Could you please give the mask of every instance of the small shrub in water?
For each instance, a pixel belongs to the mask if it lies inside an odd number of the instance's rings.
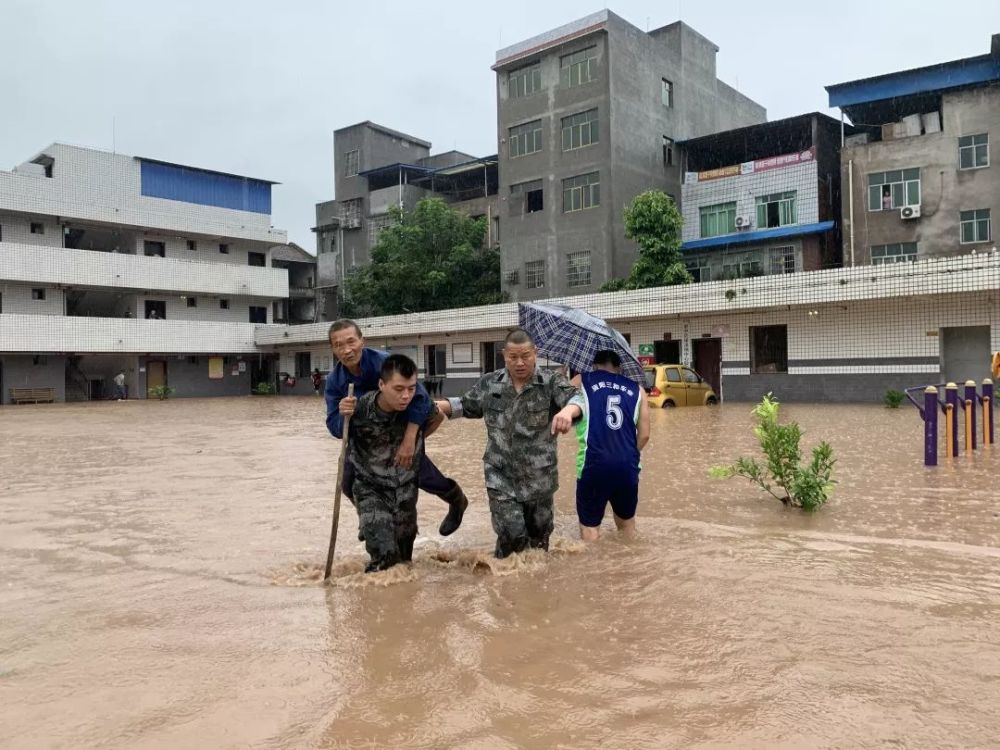
[[[769,394],[751,411],[758,423],[754,429],[767,462],[763,465],[753,458],[740,457],[733,465],[714,467],[709,474],[714,478],[723,479],[738,476],[745,477],[787,506],[800,508],[810,512],[820,509],[828,499],[833,487],[832,471],[834,463],[831,446],[824,441],[813,449],[811,461],[803,467],[800,447],[801,432],[798,423],[778,424],[779,402]]]
[[[174,388],[164,385],[160,385],[148,389],[149,395],[159,399],[160,400],[166,400],[175,390]]]
[[[275,393],[275,389],[274,385],[266,381],[260,381],[254,389],[254,393],[261,395],[270,395]]]
[[[887,408],[894,409],[898,409],[905,397],[904,393],[898,390],[890,389],[885,394],[884,399],[884,403]]]

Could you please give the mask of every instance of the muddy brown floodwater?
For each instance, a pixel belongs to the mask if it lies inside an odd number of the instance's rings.
[[[576,540],[570,439],[563,438],[555,550],[499,564],[490,560],[491,534],[481,477],[482,423],[447,424],[430,441],[430,456],[467,487],[472,500],[463,528],[446,541],[434,533],[446,506],[428,495],[420,503],[421,534],[414,566],[366,578],[353,509],[345,506],[334,587],[318,585],[326,548],[338,443],[325,436],[320,398],[245,398],[1,408],[0,413],[0,746],[7,748],[982,748],[1000,746],[1000,450],[929,471],[921,466],[921,425],[912,408],[789,406],[784,410],[806,430],[806,444],[825,435],[835,446],[839,484],[830,506],[814,517],[788,511],[742,482],[708,480],[708,467],[754,449],[748,405],[656,412],[642,480],[638,541],[624,543],[612,532],[586,550]]]

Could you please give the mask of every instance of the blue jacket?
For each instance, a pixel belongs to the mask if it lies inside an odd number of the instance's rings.
[[[339,411],[339,402],[347,396],[348,384],[355,384],[354,397],[359,398],[365,394],[378,388],[382,363],[389,355],[385,352],[365,347],[362,352],[360,376],[355,377],[340,362],[326,375],[325,396],[327,411],[326,423],[329,431],[335,438],[342,438],[343,419]],[[434,405],[422,384],[418,382],[416,393],[405,413],[409,423],[423,425],[432,413]]]

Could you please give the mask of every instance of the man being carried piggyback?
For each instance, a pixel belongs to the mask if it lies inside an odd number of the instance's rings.
[[[370,559],[365,572],[384,570],[402,562],[411,561],[417,529],[418,466],[423,455],[425,431],[432,431],[440,421],[434,419],[436,409],[417,430],[414,447],[414,461],[405,467],[395,460],[410,423],[406,412],[417,391],[417,367],[406,355],[389,355],[381,364],[378,388],[358,398],[350,424],[350,442],[348,459],[354,471],[353,493],[359,514],[361,529]]]

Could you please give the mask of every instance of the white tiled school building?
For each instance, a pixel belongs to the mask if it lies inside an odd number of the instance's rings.
[[[952,380],[981,380],[990,375],[990,353],[1000,351],[1000,255],[994,252],[957,258],[831,270],[566,298],[553,301],[581,308],[606,319],[627,336],[635,353],[662,361],[690,363],[716,384],[724,400],[755,400],[769,391],[788,401],[880,401],[887,390]],[[405,353],[416,359],[424,377],[443,379],[443,393],[456,394],[499,364],[500,342],[518,320],[517,304],[502,305],[359,320],[369,345]],[[259,327],[255,339],[261,351],[279,355],[282,370],[291,370],[298,356],[325,371],[332,362],[324,324]]]
[[[145,396],[150,385],[169,384],[179,396],[248,394],[255,367],[261,367],[253,335],[258,324],[268,323],[272,302],[288,296],[287,270],[270,268],[269,248],[286,242],[285,232],[271,228],[270,205],[271,182],[55,143],[12,171],[0,172],[0,403],[9,403],[19,388],[47,389],[56,401],[110,397],[115,373],[124,370],[131,395]]]

